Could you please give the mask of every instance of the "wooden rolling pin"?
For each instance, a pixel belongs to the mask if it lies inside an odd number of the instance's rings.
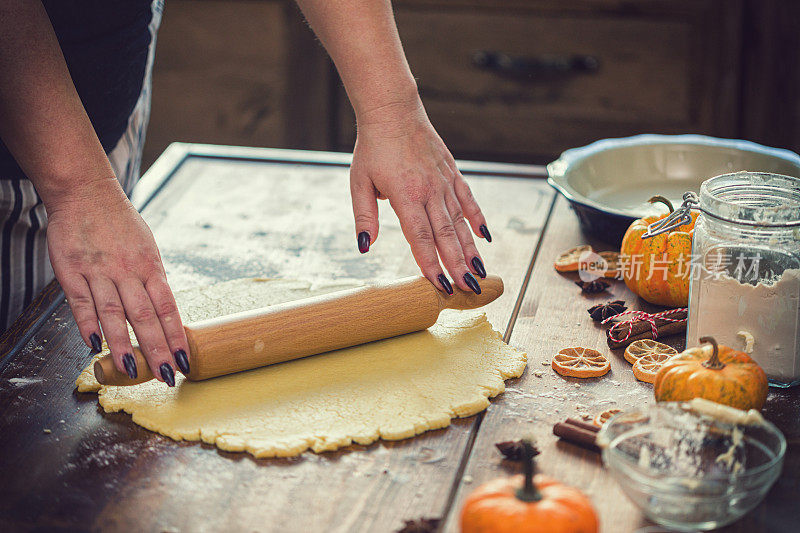
[[[389,283],[346,290],[184,325],[190,351],[190,372],[187,379],[196,381],[291,360],[426,329],[435,324],[441,309],[473,309],[491,303],[503,293],[503,282],[498,276],[489,276],[479,282],[482,290],[480,295],[453,287],[454,295],[447,295],[438,290],[424,277],[413,277]],[[117,370],[110,355],[100,358],[94,365],[95,376],[99,383],[107,385],[133,385],[154,379],[150,369],[138,346],[133,347],[139,376],[131,380],[126,373]]]

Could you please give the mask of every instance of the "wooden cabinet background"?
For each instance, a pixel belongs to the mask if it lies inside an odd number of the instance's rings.
[[[432,122],[457,157],[492,160],[547,162],[566,149],[606,137],[646,133],[694,133],[743,138],[796,150],[800,147],[800,1],[779,0],[399,0],[394,3],[400,35]],[[350,151],[356,134],[353,114],[334,69],[292,2],[275,0],[168,0],[156,51],[152,113],[145,151],[145,168],[172,141]],[[596,61],[597,69],[578,71],[564,67],[574,57]],[[478,59],[489,56],[503,59],[491,69],[477,65]]]

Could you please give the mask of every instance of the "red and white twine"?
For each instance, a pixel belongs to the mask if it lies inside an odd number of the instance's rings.
[[[608,335],[609,339],[614,342],[625,342],[630,338],[633,328],[633,323],[637,321],[644,321],[650,324],[653,339],[659,338],[655,320],[660,319],[667,322],[679,322],[686,321],[687,317],[681,318],[669,318],[670,315],[687,312],[687,308],[676,308],[652,314],[637,310],[624,312],[607,318],[600,323],[604,325],[611,321],[630,314],[632,318],[628,320],[618,322],[612,326],[612,329],[622,325],[619,329],[627,325],[627,334],[621,338],[616,338],[610,329]]]

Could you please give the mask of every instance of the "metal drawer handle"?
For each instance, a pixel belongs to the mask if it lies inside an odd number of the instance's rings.
[[[499,52],[482,50],[472,53],[471,62],[478,69],[490,71],[502,76],[520,80],[536,80],[561,77],[577,74],[587,74],[596,73],[599,69],[599,62],[596,57],[588,55],[575,55],[571,56],[555,55],[545,55],[532,57],[514,56]]]

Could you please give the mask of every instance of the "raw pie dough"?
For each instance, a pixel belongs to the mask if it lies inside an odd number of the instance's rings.
[[[507,346],[482,313],[444,310],[437,324],[428,330],[352,348],[200,382],[190,382],[176,371],[176,387],[170,388],[155,380],[132,387],[100,386],[94,377],[91,363],[75,382],[80,392],[99,391],[99,402],[107,412],[126,411],[136,424],[177,440],[201,440],[228,451],[246,451],[257,457],[295,456],[310,448],[315,452],[330,451],[354,443],[367,445],[381,438],[389,440],[405,439],[426,431],[448,426],[452,418],[474,415],[489,406],[488,398],[504,392],[504,380],[522,375],[527,355]],[[183,319],[188,322],[348,288],[340,284],[320,287],[297,281],[245,279],[175,293]]]

